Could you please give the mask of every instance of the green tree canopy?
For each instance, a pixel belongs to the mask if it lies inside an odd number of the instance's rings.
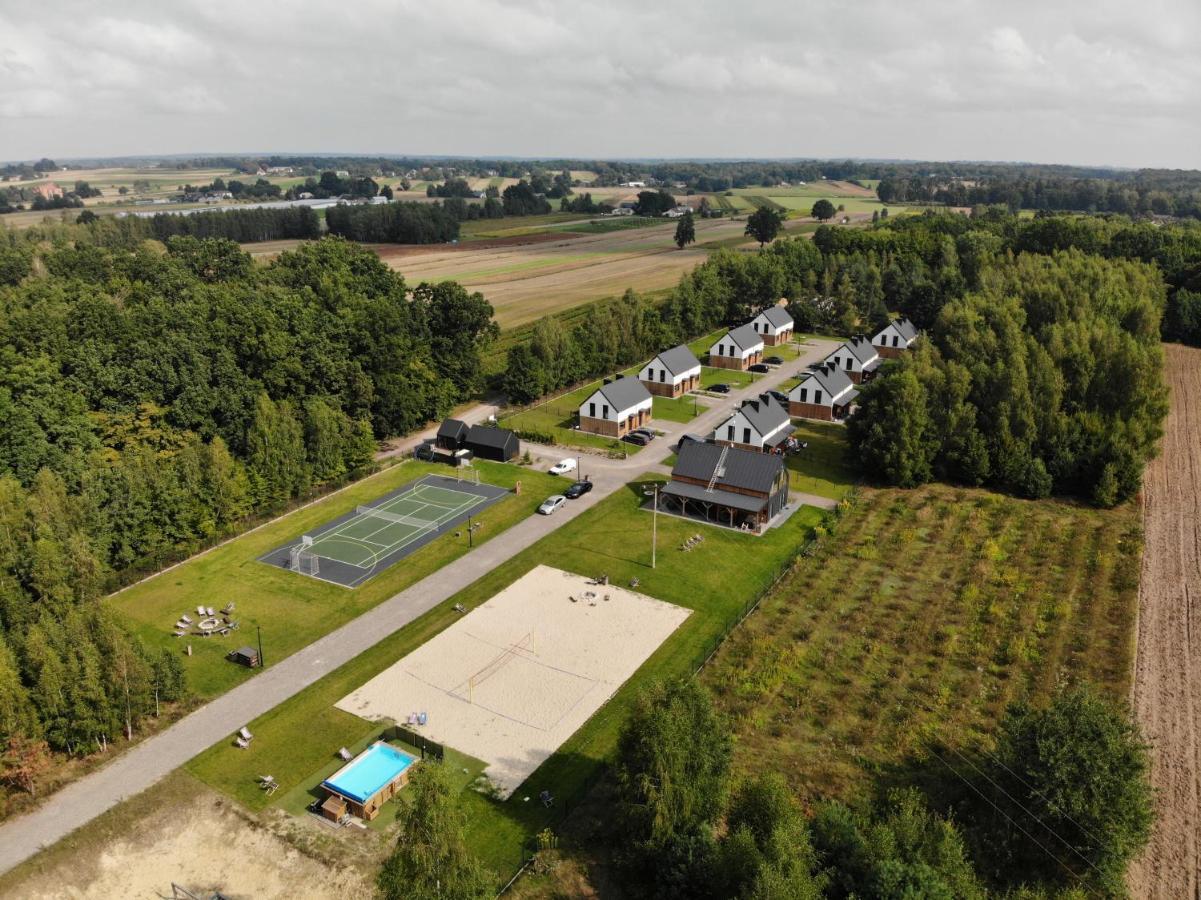
[[[758,241],[761,247],[775,239],[784,223],[783,214],[775,209],[766,205],[760,207],[748,217],[744,233]]]
[[[816,219],[823,222],[833,218],[836,212],[835,208],[831,201],[827,199],[819,199],[813,205],[811,209],[811,216]]]

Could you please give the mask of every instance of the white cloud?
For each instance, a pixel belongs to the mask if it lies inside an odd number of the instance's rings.
[[[858,0],[765,0],[759,3],[696,3],[692,0],[441,0],[108,0],[46,0],[36,7],[0,0],[0,158],[182,152],[286,150],[592,156],[843,156],[1016,159],[1136,165],[1201,166],[1201,58],[1192,43],[1201,26],[1201,3],[1191,0],[1099,1],[1082,6],[1034,0]]]

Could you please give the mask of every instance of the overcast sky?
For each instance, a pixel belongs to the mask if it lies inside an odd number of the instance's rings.
[[[0,159],[142,154],[279,151],[594,157],[864,157],[1013,160],[1133,166],[1201,167],[1201,0],[680,0],[508,0],[277,0],[79,0],[0,0]]]

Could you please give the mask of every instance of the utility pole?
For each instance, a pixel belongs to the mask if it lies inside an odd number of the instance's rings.
[[[259,657],[259,667],[261,668],[265,666],[265,662],[263,654],[261,636],[261,626],[256,623],[256,629],[258,641]]]
[[[469,549],[473,547],[473,529],[471,521],[471,513],[468,511],[467,531],[469,540]]]
[[[656,569],[657,533],[657,513],[658,501],[659,483],[656,482],[654,490],[653,511],[652,520],[653,524],[652,541],[652,569]]]

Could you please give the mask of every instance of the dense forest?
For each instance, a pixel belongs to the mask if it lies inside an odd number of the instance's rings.
[[[183,691],[177,658],[148,651],[92,602],[114,585],[239,529],[248,515],[268,513],[322,485],[336,483],[371,466],[377,437],[410,431],[479,389],[479,352],[496,333],[488,303],[453,282],[411,289],[372,253],[336,237],[313,242],[260,266],[229,240],[173,236],[164,245],[143,240],[140,226],[118,220],[104,226],[65,226],[0,233],[0,522],[0,745],[6,748],[0,778],[21,789],[33,784],[25,773],[46,763],[48,751],[87,754],[137,730],[139,720]]]

